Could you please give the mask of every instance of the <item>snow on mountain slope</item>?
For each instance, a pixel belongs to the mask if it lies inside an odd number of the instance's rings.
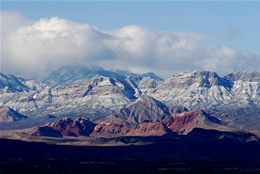
[[[87,70],[82,66],[83,70],[76,70],[71,73],[65,68],[64,73],[56,74],[58,80],[57,84],[62,83],[63,79],[65,84],[52,87],[41,84],[37,86],[35,82],[12,76],[6,76],[2,75],[1,87],[1,95],[0,106],[5,105],[24,115],[31,117],[35,116],[39,117],[49,115],[61,116],[72,113],[81,116],[86,113],[106,116],[110,114],[115,114],[121,109],[133,105],[142,98],[143,94],[152,97],[170,107],[175,106],[185,106],[189,111],[197,108],[217,111],[227,111],[233,109],[248,107],[260,107],[260,90],[259,73],[247,70],[223,77],[218,76],[215,72],[205,71],[200,71],[186,72],[176,76],[173,76],[163,81],[159,81],[152,77],[142,77],[141,75],[131,74],[127,77],[123,77],[128,73],[124,71],[121,76],[118,69],[116,72],[104,70],[109,73],[102,76],[102,73],[96,74],[91,80],[86,80],[83,72],[87,71],[94,72],[103,72],[102,68],[98,67],[92,67]],[[142,117],[143,113],[140,111],[137,120]],[[145,110],[145,103],[143,107],[138,110]],[[152,108],[148,113],[153,112]],[[8,91],[6,87],[9,83]],[[159,113],[155,109],[154,113]],[[140,123],[140,120],[136,122]]]
[[[88,66],[80,65],[76,65],[74,66],[64,66],[52,72],[43,82],[48,85],[52,87],[63,84],[71,83],[73,82],[80,81],[89,80],[95,77],[101,76],[106,77],[122,80],[129,76],[135,76],[139,75],[128,71],[120,70],[105,70],[101,67],[95,65],[87,67]],[[148,73],[140,75],[140,77],[150,77],[159,81],[163,80],[163,79],[151,72]]]
[[[0,73],[0,93],[4,93],[21,92],[27,92],[31,90],[40,90],[44,89],[46,85],[42,84],[44,83],[34,81],[34,80],[27,79],[16,76],[15,75],[7,74]]]
[[[170,116],[169,109],[165,104],[161,102],[156,100],[151,97],[144,95],[143,95],[130,105],[126,107],[119,110],[117,114],[114,115],[134,125],[135,124],[140,123],[146,120],[151,121],[160,121],[169,116]]]
[[[135,99],[134,93],[135,92],[126,82],[109,78],[100,78],[96,79],[93,79],[89,81],[74,83],[69,84],[52,88],[48,87],[41,91],[32,91],[20,93],[7,93],[2,95],[2,104],[5,104],[15,109],[16,110],[29,116],[32,115],[42,115],[66,113],[75,112],[75,113],[90,112],[106,112],[110,113],[119,109],[128,104]]]
[[[260,106],[260,83],[258,82],[243,81],[239,80],[232,82],[225,79],[219,77],[216,73],[209,72],[205,72],[193,71],[195,72],[181,74],[178,76],[174,76],[167,79],[156,88],[145,93],[169,105],[179,105],[187,107],[189,109],[195,109],[197,108],[208,109],[227,110],[232,108],[236,108],[249,106],[256,105]]]
[[[23,83],[26,80],[21,78],[20,78],[13,75],[0,73],[0,87],[1,93],[6,92],[19,92],[28,91],[31,89]]]
[[[246,70],[242,71],[234,73],[229,74],[223,77],[226,79],[230,81],[235,81],[240,80],[250,82],[260,82],[260,73],[257,72],[252,70]]]
[[[83,65],[77,65],[73,66],[64,66],[52,72],[43,82],[50,86],[55,86],[68,83],[85,80],[89,80],[96,76],[102,76],[107,77],[120,79],[124,79],[126,76],[119,74],[119,73],[107,70],[105,70],[101,67],[97,66],[92,66],[88,67]]]

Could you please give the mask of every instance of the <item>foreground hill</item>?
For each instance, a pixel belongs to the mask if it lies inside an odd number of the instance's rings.
[[[32,134],[34,136],[46,136],[55,137],[74,136],[89,136],[92,132],[95,126],[95,124],[89,121],[87,118],[83,117],[75,120],[73,120],[70,118],[64,118],[56,122],[52,123],[48,123],[43,126],[41,126],[34,130]]]
[[[28,117],[26,116],[25,116],[15,111],[11,108],[7,106],[3,105],[4,106],[0,106],[0,122],[10,122],[17,121],[21,119],[25,119]]]
[[[121,109],[115,114],[110,115],[103,119],[98,122],[96,127],[93,133],[91,134],[96,136],[98,135],[102,136],[113,135],[122,135],[127,133],[130,135],[132,133],[128,133],[128,131],[135,126],[146,121],[151,122],[160,122],[171,115],[172,113],[179,112],[183,112],[188,110],[186,108],[177,106],[173,107],[169,107],[167,106],[163,103],[151,97],[144,95],[143,95],[133,103],[130,105],[126,107]],[[145,132],[143,132],[143,135],[145,135]]]
[[[205,111],[197,109],[193,111],[170,115],[166,118],[162,119],[160,115],[157,115],[157,119],[151,120],[140,120],[140,122],[133,122],[136,113],[129,112],[123,115],[127,117],[122,117],[119,115],[111,115],[95,124],[90,121],[85,117],[76,119],[74,121],[70,118],[64,118],[56,122],[52,123],[48,123],[43,126],[39,127],[30,134],[33,136],[46,136],[55,137],[78,136],[105,137],[132,136],[163,136],[167,135],[172,136],[177,135],[186,135],[190,132],[197,128],[201,128],[207,130],[211,130],[228,131],[232,132],[236,130],[232,127],[226,123],[218,119],[207,114]],[[119,111],[120,114],[123,111]]]
[[[170,117],[165,119],[163,122],[167,127],[178,134],[186,134],[190,132],[195,128],[199,128],[215,130],[224,131],[231,131],[235,130],[231,126],[224,122],[216,118],[209,115],[204,111],[199,109],[196,110],[179,114],[175,114]]]

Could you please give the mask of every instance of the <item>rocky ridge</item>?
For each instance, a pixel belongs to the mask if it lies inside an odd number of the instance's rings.
[[[204,111],[199,109],[193,111],[189,112],[185,112],[180,114],[174,114],[170,117],[166,118],[163,122],[166,126],[174,132],[181,135],[183,134],[187,134],[193,130],[194,128],[213,129],[221,131],[232,131],[236,130],[226,123],[216,118],[209,115]]]
[[[225,76],[224,75],[224,79],[226,79],[233,82],[239,80],[246,82],[260,82],[260,73],[257,72],[252,70],[243,70],[245,71],[241,71],[236,73],[232,73]]]
[[[226,123],[214,117],[208,115],[202,110],[197,109],[193,111],[181,113],[182,114],[174,114],[170,116],[164,120],[158,121],[151,121],[145,120],[140,123],[133,124],[126,120],[119,119],[115,116],[113,120],[111,116],[109,121],[105,122],[101,121],[95,125],[95,124],[91,122],[85,117],[76,119],[75,121],[69,118],[64,118],[56,122],[52,123],[48,123],[36,129],[31,135],[36,136],[56,136],[60,137],[69,136],[83,136],[102,137],[125,136],[163,136],[167,135],[172,136],[177,135],[185,135],[192,131],[195,128],[199,128],[212,130],[225,131],[234,131],[235,129],[231,127]],[[129,117],[134,117],[133,115],[129,115]]]
[[[154,99],[154,98],[144,95],[141,96],[141,97],[130,105],[126,107],[121,109],[115,114],[108,115],[107,117],[98,122],[93,133],[95,136],[99,135],[101,136],[105,134],[118,135],[122,135],[126,133],[133,127],[141,123],[146,122],[160,122],[171,115],[173,113],[180,113],[188,110],[184,107],[177,106],[171,107],[167,106],[163,103]]]
[[[95,126],[95,124],[91,122],[85,117],[78,118],[75,120],[70,119],[72,118],[66,117],[54,123],[47,123],[43,126],[36,128],[31,135],[36,136],[48,136],[55,137],[74,136],[89,136],[92,132]]]
[[[35,118],[50,115],[61,117],[65,115],[83,115],[87,113],[94,116],[90,118],[95,121],[102,118],[112,115],[119,118],[119,122],[127,121],[130,124],[134,125],[146,120],[153,121],[160,121],[173,113],[170,108],[178,106],[192,110],[199,108],[202,109],[225,113],[231,110],[242,108],[248,108],[252,107],[256,108],[260,107],[260,83],[258,80],[260,76],[258,72],[247,70],[235,73],[220,78],[215,72],[205,71],[201,71],[185,72],[162,81],[150,73],[143,75],[134,74],[130,72],[117,70],[110,70],[105,74],[97,74],[90,80],[84,78],[88,73],[84,67],[80,70],[71,72],[71,67],[64,67],[60,73],[52,74],[49,79],[63,79],[62,82],[56,81],[58,85],[50,86],[38,85],[33,81],[24,80],[17,78],[19,83],[25,86],[22,91],[19,87],[15,88],[10,86],[13,79],[12,77],[6,78],[7,83],[1,82],[1,97],[0,106],[5,105],[11,108],[15,111],[30,118]],[[133,117],[127,117],[130,105],[134,108],[134,104],[144,99],[143,107],[147,101],[142,96],[152,97],[154,102],[158,102],[168,107],[167,109],[153,108],[146,109],[140,108]],[[89,71],[93,72],[104,71],[100,67],[89,68]],[[229,117],[232,120],[226,120],[231,124],[236,124],[236,119]],[[154,119],[151,113],[155,115],[160,115],[160,118]],[[18,90],[3,90],[12,88]],[[83,70],[87,73],[80,75]]]

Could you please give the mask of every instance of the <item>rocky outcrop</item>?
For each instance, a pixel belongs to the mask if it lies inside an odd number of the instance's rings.
[[[11,122],[23,119],[25,119],[28,117],[26,116],[25,116],[15,111],[9,107],[5,105],[1,106],[0,107],[0,122]]]
[[[257,72],[252,70],[243,70],[245,71],[240,71],[236,73],[232,73],[225,76],[223,77],[226,79],[233,82],[239,80],[246,82],[260,82],[260,73]]]
[[[164,124],[170,129],[178,134],[186,134],[190,132],[195,128],[212,129],[224,131],[222,130],[228,130],[232,129],[228,127],[227,123],[225,123],[218,119],[207,114],[206,113],[205,111],[198,109],[193,111],[179,114],[175,114],[168,118],[163,121]]]
[[[179,114],[184,112],[188,112],[188,109],[186,107],[182,106],[173,106],[169,107],[169,113],[172,114]]]
[[[228,124],[216,118],[209,115],[203,110],[198,109],[196,110],[179,114],[174,114],[164,120],[159,121],[155,121],[145,120],[140,123],[127,122],[127,119],[124,119],[115,115],[110,115],[95,124],[91,122],[85,117],[80,118],[73,120],[70,118],[66,117],[56,122],[52,123],[48,123],[40,127],[33,131],[31,135],[36,136],[52,136],[56,137],[75,136],[107,137],[130,136],[164,136],[185,135],[192,131],[194,128],[198,128],[214,130],[223,131],[233,131],[236,129],[230,128]]]
[[[31,133],[31,135],[36,136],[52,136],[56,137],[75,136],[89,136],[92,132],[95,126],[95,124],[89,121],[89,119],[85,117],[77,118],[76,120],[72,120],[71,118],[66,117],[54,123],[48,123],[43,126],[38,128]]]
[[[126,133],[134,126],[132,125],[126,121],[121,118],[114,115],[110,115],[98,122],[94,129],[92,134],[90,135],[93,136],[117,136],[122,135]]]
[[[229,81],[223,78],[219,77],[217,73],[208,71],[201,71],[195,70],[197,71],[189,72],[185,72],[180,74],[176,76],[172,76],[172,77],[166,80],[161,84],[158,87],[158,89],[177,88],[187,88],[192,85],[195,84],[196,84],[200,87],[201,87],[222,86],[230,88],[232,87],[232,83]]]
[[[166,105],[159,101],[153,98],[146,95],[142,95],[139,99],[129,106],[125,108],[119,110],[119,112],[115,115],[116,117],[126,121],[131,124],[134,125],[141,123],[146,120],[149,121],[155,122],[157,121],[161,121],[166,118],[170,116],[169,109]]]
[[[130,99],[136,99],[135,95],[134,97],[135,92],[134,90],[129,84],[122,80],[105,77],[97,77],[99,78],[92,79],[89,84],[86,91],[83,93],[82,97],[84,97],[87,95],[109,94],[120,94],[129,98]]]
[[[140,123],[144,121],[156,122],[161,121],[166,118],[170,116],[170,112],[173,112],[182,110],[181,107],[171,108],[169,108],[164,104],[148,96],[144,95],[142,95],[139,99],[129,106],[119,110],[117,114],[112,114],[101,120],[96,126],[92,134],[90,135],[95,136],[102,136],[121,135],[125,134],[132,128]]]
[[[131,129],[125,134],[123,135],[128,136],[159,136],[172,135],[176,135],[170,129],[166,127],[163,123],[159,122],[153,122],[145,121],[135,126]]]

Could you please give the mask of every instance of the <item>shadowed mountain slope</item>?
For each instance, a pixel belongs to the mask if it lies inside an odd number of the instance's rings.
[[[21,119],[25,119],[28,117],[26,116],[25,116],[15,111],[9,107],[5,105],[1,106],[0,107],[0,122],[11,122],[16,121]]]

